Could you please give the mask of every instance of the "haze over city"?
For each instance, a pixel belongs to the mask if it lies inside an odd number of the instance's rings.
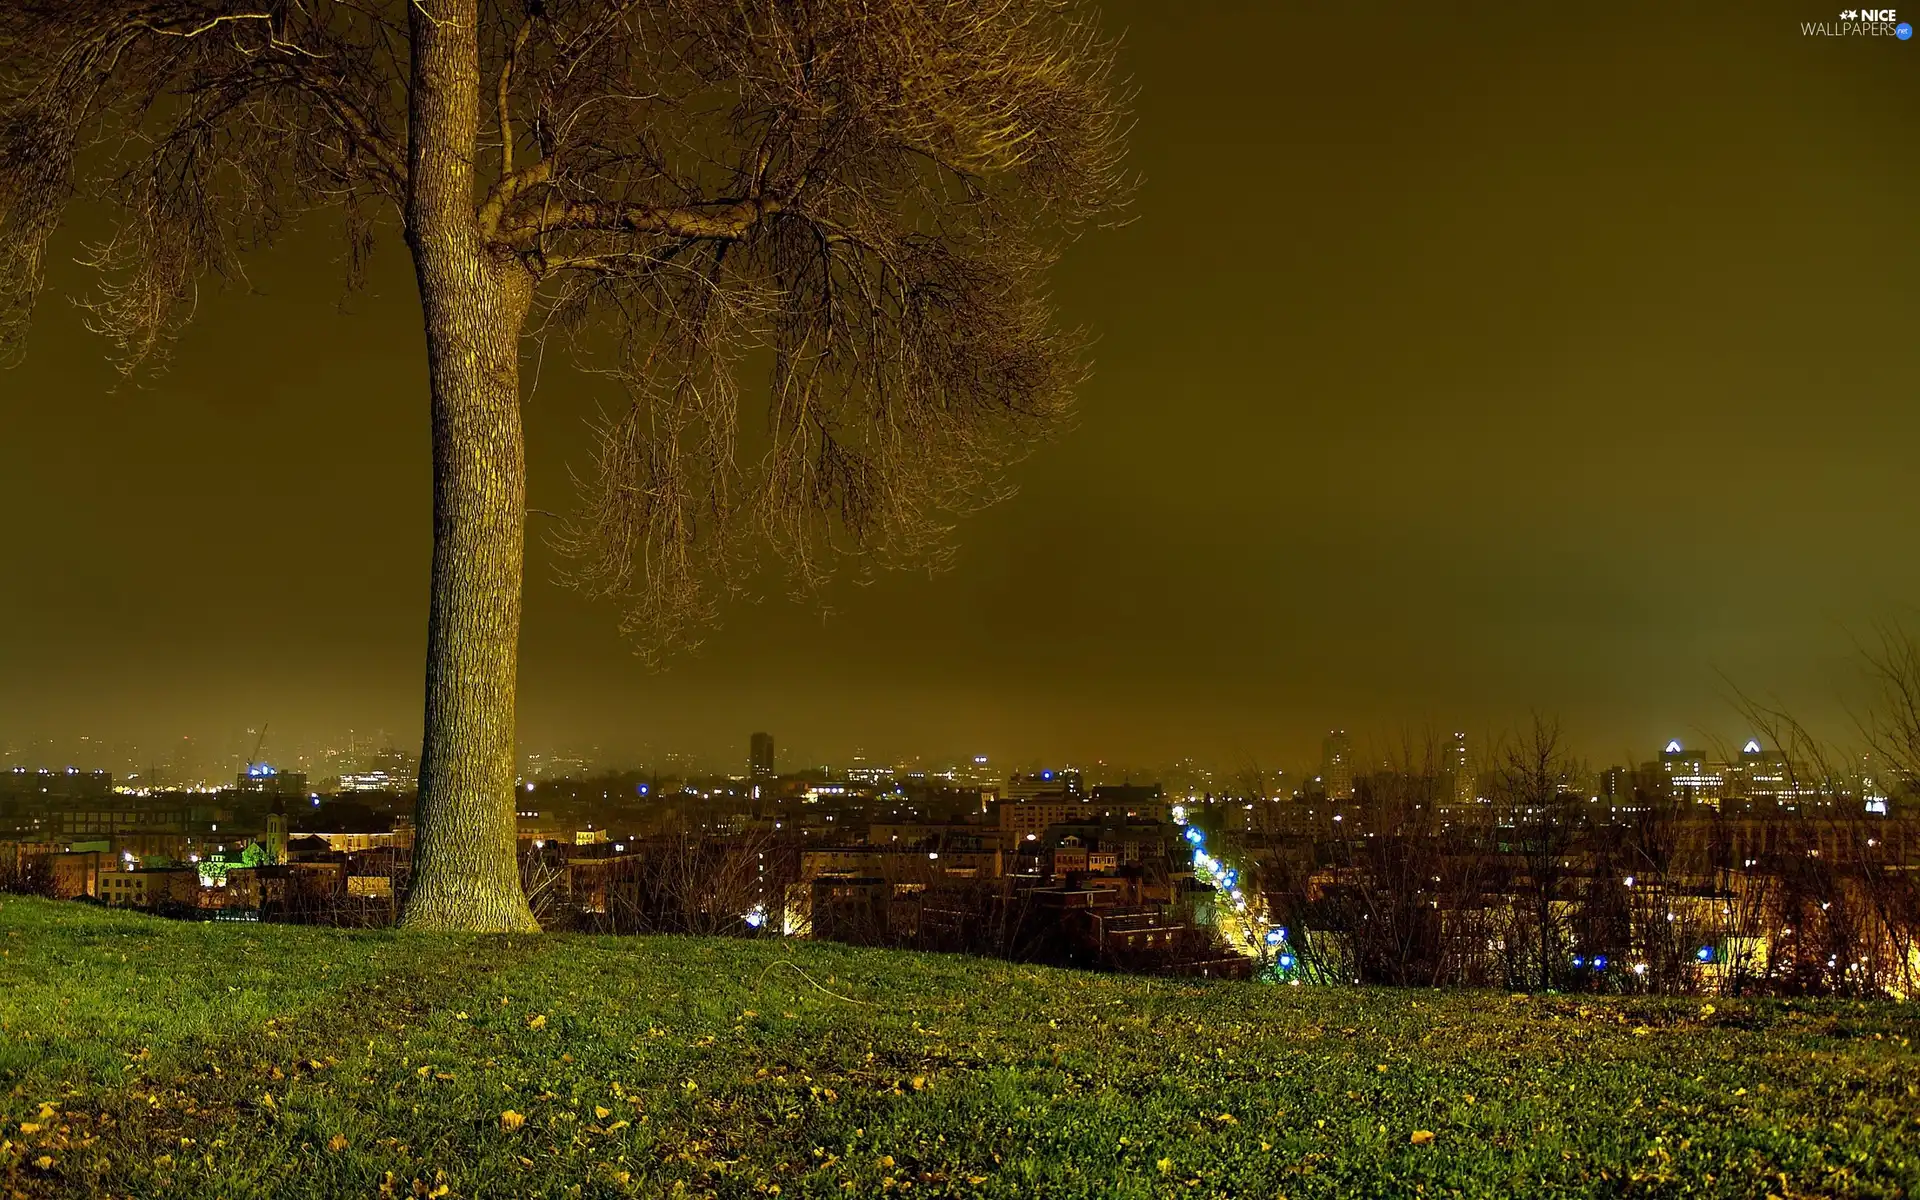
[[[0,1194],[9,1200],[623,1197],[1088,1200],[1920,1196],[1920,490],[1920,287],[1920,59],[1910,13],[1791,4],[1383,7],[1244,0],[0,0],[0,508],[10,513],[0,583]]]
[[[950,571],[841,577],[817,599],[790,604],[778,573],[764,574],[695,652],[648,671],[617,634],[618,607],[559,587],[548,517],[532,517],[519,707],[521,743],[635,762],[670,751],[733,763],[751,729],[772,728],[800,762],[990,753],[999,761],[1159,762],[1185,756],[1310,767],[1330,726],[1383,746],[1430,729],[1488,736],[1550,711],[1593,759],[1630,761],[1676,736],[1737,741],[1748,733],[1727,702],[1735,687],[1784,701],[1820,729],[1846,733],[1855,641],[1920,598],[1910,447],[1920,433],[1915,156],[1903,152],[1920,109],[1909,50],[1790,35],[1797,8],[1580,10],[1385,13],[1114,1],[1104,7],[1138,97],[1129,163],[1144,179],[1124,226],[1076,244],[1054,277],[1062,309],[1097,338],[1073,429],[1014,468],[1014,497],[959,521]],[[186,735],[228,754],[265,722],[275,743],[319,747],[359,729],[417,746],[429,535],[425,377],[412,271],[397,242],[374,255],[370,290],[343,305],[332,227],[316,218],[201,307],[165,375],[120,382],[71,304],[43,302],[24,365],[0,381],[13,567],[0,575],[0,728],[11,747],[95,738],[155,746]],[[581,421],[614,394],[560,361],[527,371],[531,507],[567,513],[590,448]],[[83,204],[53,247],[52,284],[77,293],[87,278],[72,262],[101,219]]]

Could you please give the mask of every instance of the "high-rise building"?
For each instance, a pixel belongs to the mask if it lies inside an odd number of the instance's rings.
[[[1793,808],[1800,792],[1794,769],[1783,752],[1765,750],[1757,739],[1748,739],[1731,771],[1728,793],[1761,805]]]
[[[1475,777],[1471,767],[1466,735],[1456,731],[1445,750],[1445,765],[1450,775],[1452,802],[1460,808],[1474,804],[1476,797]]]
[[[1354,794],[1353,754],[1350,740],[1345,730],[1332,730],[1324,740],[1322,765],[1320,774],[1325,793],[1330,800],[1351,800]]]
[[[1673,739],[1664,747],[1659,760],[1669,795],[1677,799],[1688,800],[1718,808],[1724,795],[1726,770],[1724,764],[1710,763],[1701,752],[1686,750],[1678,739]]]
[[[1615,765],[1603,771],[1600,780],[1600,795],[1606,799],[1612,813],[1617,814],[1641,811],[1645,806],[1640,787],[1640,773],[1632,767]]]
[[[771,777],[776,774],[775,763],[775,744],[772,734],[764,732],[756,732],[751,735],[749,753],[749,766],[751,776],[759,778]]]

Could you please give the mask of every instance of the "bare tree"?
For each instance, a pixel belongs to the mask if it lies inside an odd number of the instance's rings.
[[[1920,645],[1904,628],[1881,627],[1876,645],[1862,647],[1862,659],[1876,694],[1855,725],[1866,752],[1843,753],[1822,742],[1786,710],[1739,695],[1739,707],[1752,724],[1788,755],[1797,821],[1777,834],[1762,866],[1769,876],[1762,925],[1770,949],[1760,984],[1778,991],[1914,995],[1920,958],[1920,874],[1913,867],[1917,847],[1914,785],[1920,762]]]
[[[1533,941],[1537,954],[1535,980],[1542,991],[1553,987],[1562,962],[1566,933],[1560,915],[1567,885],[1575,876],[1573,861],[1583,823],[1581,807],[1566,786],[1577,768],[1565,747],[1559,723],[1537,715],[1527,730],[1503,751],[1494,789],[1513,828],[1514,846],[1523,861],[1522,888],[1531,905],[1525,917],[1533,923]]]
[[[605,899],[599,926],[616,933],[661,932],[701,934],[749,934],[782,927],[788,887],[798,879],[798,848],[794,839],[758,826],[714,837],[683,823],[659,835],[636,841],[630,850],[605,860],[601,867]]]
[[[533,843],[523,846],[519,851],[517,863],[521,892],[526,897],[529,908],[542,929],[553,930],[568,927],[573,921],[568,903],[569,870],[567,848],[564,843],[552,842],[544,844]]]
[[[1080,2],[986,0],[8,0],[0,19],[0,299],[13,345],[40,289],[47,244],[74,194],[104,197],[121,218],[89,260],[105,274],[89,311],[128,369],[155,360],[190,315],[201,283],[238,274],[240,257],[307,209],[339,212],[350,284],[392,212],[412,254],[426,329],[434,473],[434,540],[415,878],[402,921],[417,928],[536,929],[518,880],[511,794],[525,505],[519,378],[525,336],[555,335],[625,387],[627,405],[605,420],[583,514],[567,531],[583,587],[632,599],[625,627],[649,653],[689,640],[765,545],[809,585],[845,550],[873,551],[882,563],[936,556],[951,513],[996,495],[1003,466],[1057,423],[1083,370],[1079,343],[1057,330],[1042,278],[1068,237],[1123,202],[1123,112],[1112,81],[1113,52]],[[741,373],[763,366],[764,417],[747,422]]]
[[[16,843],[12,846],[0,846],[0,893],[40,896],[53,898],[57,895],[50,856],[43,853],[23,853]]]

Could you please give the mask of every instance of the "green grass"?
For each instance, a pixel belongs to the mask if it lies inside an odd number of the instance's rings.
[[[0,898],[0,1196],[818,1196],[1163,1197],[1920,1195],[1920,1023],[1912,1006],[1842,1003],[1600,1001],[1474,993],[1318,990],[1079,974],[978,960],[793,943],[574,937],[477,938],[173,923],[75,905]]]

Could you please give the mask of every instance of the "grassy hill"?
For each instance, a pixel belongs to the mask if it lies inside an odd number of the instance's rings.
[[[1912,1006],[1827,1003],[1599,1001],[1486,994],[1321,990],[1088,975],[968,959],[792,943],[652,938],[402,936],[277,927],[180,924],[70,904],[0,899],[0,1195],[236,1197],[780,1196],[1215,1197],[1446,1195],[1894,1196],[1920,1194],[1920,1020]]]

